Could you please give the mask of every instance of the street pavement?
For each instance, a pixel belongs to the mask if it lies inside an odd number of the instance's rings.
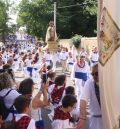
[[[51,121],[48,117],[48,115],[50,112],[51,111],[45,108],[43,109],[42,110],[42,119],[44,120],[45,124],[45,129],[52,129],[51,126]],[[21,71],[17,71],[15,74],[16,80],[18,83],[19,84],[24,78],[25,80],[23,73]],[[72,82],[70,78],[70,73],[68,72],[65,73],[67,77],[67,84],[65,85],[70,86],[74,86],[73,80]],[[57,75],[64,74],[61,72],[61,68],[60,67],[56,69],[56,73]],[[35,86],[33,94],[34,97],[38,91],[38,90],[37,86]],[[85,129],[88,129],[88,121],[87,119],[86,125],[84,126],[86,126]]]

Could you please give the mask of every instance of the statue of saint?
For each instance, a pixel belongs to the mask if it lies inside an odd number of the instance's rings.
[[[54,23],[55,22],[51,21],[49,22],[49,26],[47,30],[46,37],[46,41],[45,39],[46,43],[52,42],[50,41],[56,42],[57,38],[57,35],[55,29]]]

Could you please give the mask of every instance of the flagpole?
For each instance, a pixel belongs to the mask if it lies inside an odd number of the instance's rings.
[[[54,2],[54,21],[55,31],[56,29],[56,10],[57,12],[56,7],[56,2]]]

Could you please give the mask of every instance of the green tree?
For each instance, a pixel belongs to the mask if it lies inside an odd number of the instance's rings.
[[[0,35],[1,39],[5,44],[5,36],[8,31],[8,25],[7,24],[9,19],[8,16],[7,12],[8,8],[8,4],[1,0],[0,1]]]
[[[58,8],[57,12],[58,12],[57,18],[58,28],[58,32],[62,32],[63,29],[63,33],[60,33],[63,38],[67,37],[68,38],[73,35],[78,34],[84,36],[96,36],[95,30],[97,29],[97,0],[88,0],[90,1],[84,0],[60,0],[58,3],[58,7],[61,7],[68,6],[64,8]],[[70,5],[77,5],[75,6],[67,7]]]
[[[9,33],[13,33],[15,30],[15,25],[11,24],[10,24],[9,20],[11,19],[9,16],[10,11],[9,13],[11,6],[12,8],[11,4],[13,4],[8,0],[0,0],[0,40],[4,43],[5,43],[5,39],[6,37]]]
[[[76,34],[78,34],[84,36],[96,36],[97,20],[97,0],[53,0],[30,0],[32,1],[26,0],[22,0],[19,6],[18,24],[18,26],[24,26],[24,24],[27,28],[27,32],[38,37],[43,37],[44,39],[48,25],[49,20],[53,19],[53,2],[56,1],[57,3],[57,32],[61,39],[62,38],[70,38]],[[64,8],[59,8],[62,7]]]
[[[34,35],[38,37],[44,37],[46,33],[48,23],[51,18],[53,18],[53,14],[52,9],[54,7],[50,6],[49,6],[48,2],[45,1],[47,0],[38,0],[29,2],[28,0],[22,0],[22,1],[19,6],[19,15],[17,20],[18,26],[24,26],[24,24],[27,28],[27,32],[32,35]]]

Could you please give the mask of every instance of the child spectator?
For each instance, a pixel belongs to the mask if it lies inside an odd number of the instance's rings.
[[[51,106],[51,111],[53,111],[49,114],[48,115],[51,121],[53,118],[54,110],[53,109],[59,106],[60,104],[61,106],[62,97],[63,99],[66,84],[66,75],[60,75],[56,77],[55,80],[55,84],[52,85],[48,87],[48,94]]]
[[[71,116],[74,118],[74,122],[77,122],[79,119],[80,116],[79,113],[80,115],[79,108],[75,107],[74,108],[72,111],[71,113],[70,111]],[[73,86],[70,86],[66,87],[65,91],[65,95],[74,95],[75,97],[75,88]]]
[[[63,129],[72,128],[73,126],[72,122],[69,120],[71,120],[71,116],[70,113],[74,108],[74,107],[77,102],[76,97],[71,95],[68,95],[64,96],[64,97],[62,101],[62,106],[57,107],[54,112],[54,115],[52,125],[52,129]]]
[[[15,118],[15,122],[16,122],[17,129],[36,129],[35,122],[33,119],[28,116],[28,114],[30,110],[30,104],[31,100],[30,97],[26,96],[22,96],[22,95],[18,97],[15,99],[15,100],[14,104],[16,109],[18,113]]]
[[[62,99],[66,84],[66,75],[58,75],[60,76],[56,77],[55,82],[56,83],[52,85],[48,88],[48,92],[50,96],[51,103],[53,104],[55,108],[60,105],[62,104],[60,104]]]
[[[18,92],[23,95],[27,95],[32,97],[32,95],[34,88],[34,83],[32,79],[30,78],[26,78],[28,79],[24,79],[23,82],[22,80],[19,86]]]
[[[69,72],[71,73],[73,66],[73,65],[75,61],[75,59],[73,57],[71,52],[69,52],[68,55],[67,64]]]
[[[70,95],[75,95],[75,90],[73,86],[69,86],[67,87],[66,87],[65,91],[65,95],[72,94]]]

